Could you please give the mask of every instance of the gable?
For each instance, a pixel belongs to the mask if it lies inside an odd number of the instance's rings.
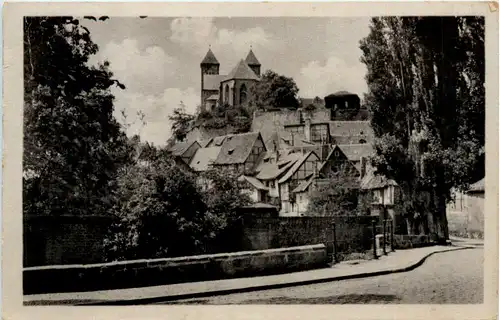
[[[299,180],[306,179],[312,175],[315,174],[317,169],[315,167],[320,160],[318,156],[313,152],[309,152],[297,161],[294,164],[290,169],[277,183],[284,183],[290,180]]]
[[[339,146],[335,146],[328,156],[327,158],[320,168],[319,173],[321,177],[327,177],[331,172],[335,173],[344,168],[348,172],[352,173],[357,176],[359,174],[358,170],[354,164],[350,161],[343,151]]]

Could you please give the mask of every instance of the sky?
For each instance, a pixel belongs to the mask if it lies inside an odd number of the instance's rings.
[[[110,62],[110,68],[116,78],[126,85],[126,90],[112,89],[115,96],[115,114],[122,123],[121,109],[125,111],[129,125],[128,134],[140,134],[141,140],[152,142],[156,145],[164,145],[171,133],[168,117],[182,102],[188,112],[194,113],[200,102],[200,63],[210,46],[219,61],[221,74],[227,74],[240,59],[244,59],[251,47],[262,66],[262,72],[269,69],[294,79],[299,89],[299,96],[306,98],[321,97],[340,90],[345,90],[363,96],[367,89],[365,80],[366,68],[360,61],[359,41],[369,34],[369,18],[323,18],[319,17],[303,18],[260,18],[229,18],[209,17],[205,18],[173,17],[168,18],[148,17],[144,19],[127,17],[111,18],[105,21],[83,20],[82,24],[90,30],[92,39],[99,47],[99,51],[89,62],[96,65],[106,60]],[[136,116],[140,110],[145,116],[145,125],[141,125]]]

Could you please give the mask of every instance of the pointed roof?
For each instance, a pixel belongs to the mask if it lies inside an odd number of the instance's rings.
[[[260,63],[251,49],[250,50],[245,60],[246,63],[250,66],[258,66],[262,65]]]
[[[201,65],[208,64],[215,64],[219,65],[219,63],[214,54],[211,50],[210,48],[207,53],[201,63]]]
[[[259,80],[257,76],[247,64],[244,60],[240,60],[238,64],[236,66],[228,75],[225,80],[238,79]]]

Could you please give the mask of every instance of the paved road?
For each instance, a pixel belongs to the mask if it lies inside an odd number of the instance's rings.
[[[171,302],[170,304],[302,304],[338,304],[373,303],[398,303],[409,304],[413,303],[432,304],[466,304],[483,302],[483,248],[476,248],[435,254],[427,259],[423,265],[413,271],[369,278],[348,280],[311,285],[261,291]]]

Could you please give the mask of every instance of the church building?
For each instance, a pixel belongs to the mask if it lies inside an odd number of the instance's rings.
[[[217,104],[242,105],[248,100],[250,93],[250,89],[259,81],[261,73],[261,65],[252,50],[250,50],[245,60],[241,59],[228,75],[220,75],[219,70],[220,64],[210,48],[200,65],[201,69],[201,107],[210,112]]]

